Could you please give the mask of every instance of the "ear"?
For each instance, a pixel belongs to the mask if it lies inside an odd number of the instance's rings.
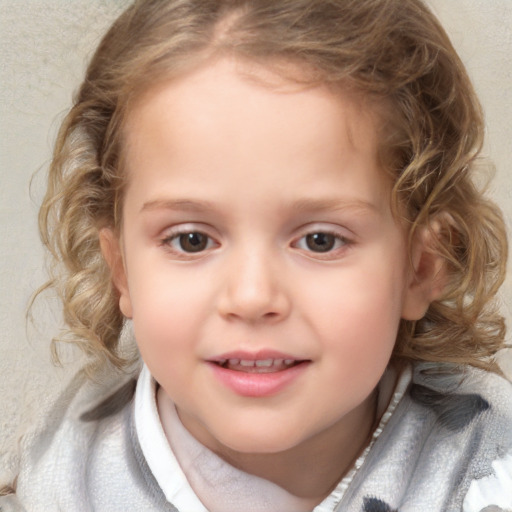
[[[129,292],[127,278],[121,245],[119,238],[110,228],[101,228],[99,235],[100,245],[102,254],[111,272],[111,278],[114,285],[120,295],[119,304],[120,309],[123,315],[128,318],[132,318],[133,314]]]
[[[426,313],[431,303],[442,296],[448,279],[446,262],[438,249],[442,239],[442,224],[439,217],[420,229],[414,237],[411,254],[411,269],[402,312],[402,319],[415,321],[421,319]]]

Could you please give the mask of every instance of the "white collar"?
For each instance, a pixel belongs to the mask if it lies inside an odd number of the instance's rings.
[[[169,444],[161,424],[156,403],[156,382],[144,364],[138,380],[135,396],[134,414],[136,431],[140,446],[147,463],[153,475],[157,481],[167,500],[179,510],[190,512],[208,512],[190,486]]]

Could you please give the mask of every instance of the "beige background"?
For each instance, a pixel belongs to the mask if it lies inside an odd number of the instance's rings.
[[[59,330],[58,304],[50,299],[37,305],[35,326],[27,325],[25,318],[26,303],[34,289],[44,281],[44,258],[37,232],[36,215],[44,188],[44,171],[48,163],[56,130],[79,82],[86,62],[104,30],[127,2],[119,0],[0,0],[0,190],[0,483],[14,470],[15,440],[23,425],[40,417],[57,390],[65,383],[78,361],[71,351],[66,355],[69,363],[63,370],[51,367],[49,341]],[[441,19],[467,66],[485,108],[488,133],[486,152],[494,160],[497,170],[491,193],[504,210],[510,233],[512,225],[512,45],[512,0],[431,0],[430,4]],[[502,293],[504,313],[512,320],[512,276],[509,276]],[[34,177],[29,196],[30,177],[39,169],[43,170]]]

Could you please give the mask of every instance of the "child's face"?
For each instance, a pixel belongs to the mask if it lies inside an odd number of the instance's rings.
[[[299,447],[313,439],[366,433],[374,414],[372,394],[390,359],[401,317],[418,318],[426,305],[416,296],[409,266],[404,233],[390,212],[390,184],[378,164],[375,119],[349,95],[336,95],[323,88],[302,89],[274,78],[273,87],[244,78],[230,61],[223,60],[148,92],[131,113],[126,130],[127,189],[125,197],[121,245],[125,270],[116,273],[123,313],[131,318],[142,356],[157,381],[176,404],[184,424],[205,444],[220,452],[225,448],[242,452],[274,452]]]

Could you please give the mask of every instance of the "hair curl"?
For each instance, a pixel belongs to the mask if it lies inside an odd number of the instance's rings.
[[[88,355],[107,358],[117,366],[125,364],[117,348],[123,320],[108,268],[100,253],[99,230],[106,226],[119,229],[123,196],[122,127],[132,101],[153,84],[181,74],[187,67],[221,53],[269,65],[294,62],[310,80],[351,89],[386,103],[390,137],[382,141],[387,167],[393,178],[392,205],[405,216],[411,241],[418,228],[429,225],[431,218],[442,219],[438,248],[449,270],[449,282],[442,298],[432,303],[425,317],[416,323],[402,320],[394,357],[416,360],[448,361],[490,368],[490,357],[503,346],[505,331],[503,318],[494,310],[493,299],[504,278],[507,250],[505,229],[500,211],[475,186],[472,179],[483,138],[482,112],[466,71],[439,22],[420,0],[138,0],[123,13],[106,34],[93,57],[75,101],[59,132],[49,173],[48,188],[39,216],[41,238],[55,259],[52,276],[46,287],[54,285],[62,299],[69,339],[78,343]]]

